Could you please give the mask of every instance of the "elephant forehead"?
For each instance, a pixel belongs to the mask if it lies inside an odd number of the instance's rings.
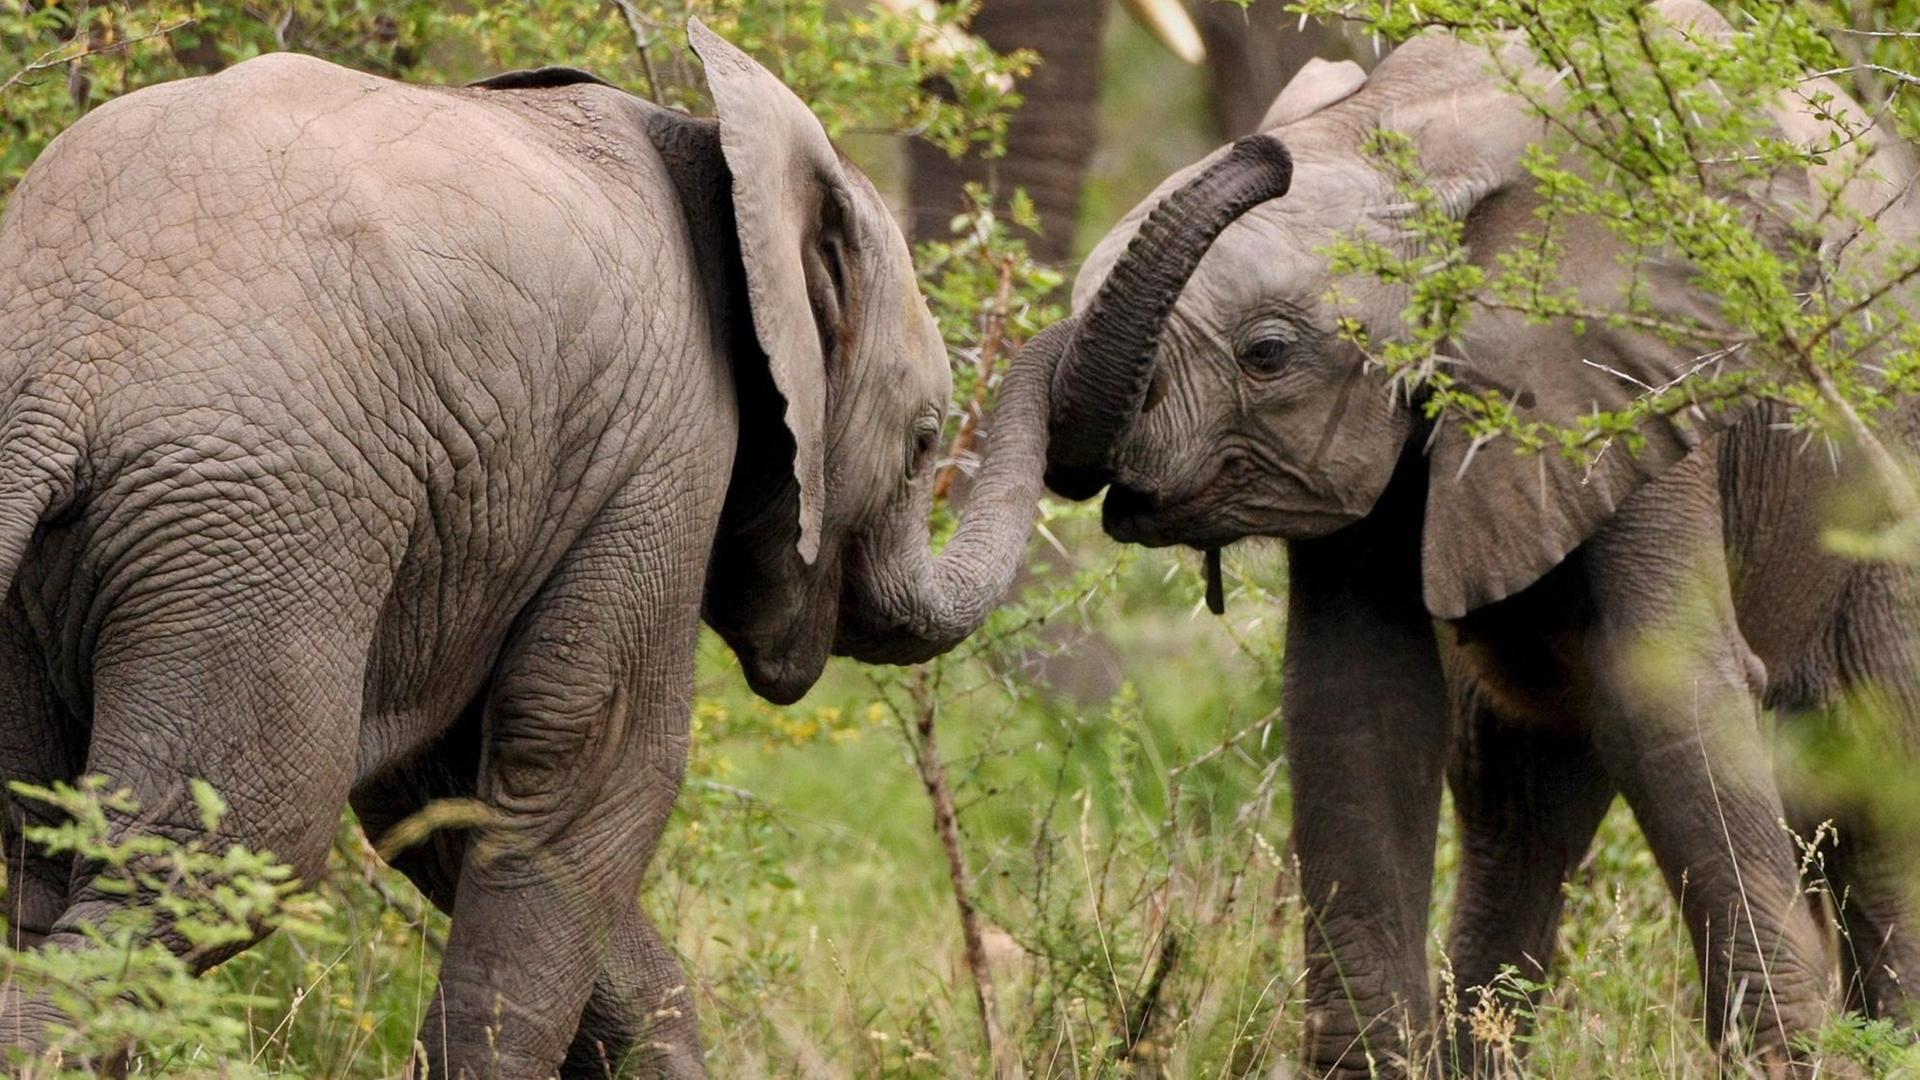
[[[897,392],[902,393],[911,405],[931,401],[944,402],[951,394],[951,370],[944,340],[926,299],[917,286],[914,267],[904,241],[896,231],[891,239],[888,255],[891,271],[882,278],[883,288],[889,288],[896,294],[888,307],[897,317],[898,336],[888,344],[893,354],[882,361],[895,369],[890,376]]]
[[[902,242],[898,259],[904,284],[900,291],[900,317],[906,330],[904,348],[907,362],[913,373],[913,385],[926,396],[944,401],[951,393],[951,369],[944,339],[925,297],[914,283],[914,268]]]

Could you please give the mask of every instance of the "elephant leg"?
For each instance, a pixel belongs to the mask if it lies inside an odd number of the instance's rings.
[[[637,905],[617,924],[560,1075],[567,1078],[609,1078],[624,1075],[679,1077],[701,1075],[701,1049],[691,992],[675,956]],[[376,846],[391,828],[436,800],[473,798],[477,789],[481,715],[475,706],[425,752],[407,764],[382,773],[357,787],[351,800],[363,827]],[[438,830],[412,847],[393,854],[389,864],[402,873],[442,911],[452,911],[468,840],[464,830]]]
[[[1847,1006],[1871,1016],[1914,1022],[1920,984],[1920,862],[1902,836],[1906,823],[1885,821],[1876,814],[1873,796],[1835,797],[1860,782],[1858,776],[1814,777],[1796,819],[1811,828],[1832,821],[1836,836],[1824,864],[1841,934],[1839,944]],[[1811,709],[1796,722],[1818,724],[1827,734],[1851,744],[1850,758],[1898,764],[1889,775],[1912,776],[1920,765],[1920,642],[1913,628],[1920,625],[1920,584],[1909,571],[1885,567],[1859,567],[1840,606],[1845,618],[1838,634],[1836,684],[1825,689],[1826,707]]]
[[[1283,0],[1255,0],[1245,7],[1208,0],[1190,0],[1190,7],[1205,46],[1208,99],[1215,137],[1224,142],[1254,133],[1274,98],[1309,59],[1336,59],[1350,57],[1355,49],[1337,26],[1318,20],[1301,21]],[[1368,54],[1352,58],[1370,63],[1376,58]]]
[[[130,792],[137,810],[106,809],[108,842],[155,836],[184,842],[204,837],[204,822],[188,781],[204,780],[228,805],[219,827],[219,838],[273,854],[303,881],[316,881],[323,872],[354,765],[365,665],[364,652],[341,643],[367,640],[378,612],[371,605],[355,614],[326,609],[335,597],[355,597],[352,579],[292,561],[259,567],[278,584],[252,581],[237,590],[225,567],[187,558],[144,579],[165,584],[127,589],[103,623],[93,654],[93,719],[85,769]],[[127,893],[91,863],[78,863],[73,873],[66,905],[51,927],[44,948],[92,948],[89,932],[132,909],[148,908],[155,920],[149,935],[201,971],[242,950],[253,938],[210,946],[193,942],[150,907],[155,897],[142,889]],[[29,1057],[42,1050],[47,1026],[64,1020],[51,996],[18,986],[0,1008],[0,1029]],[[138,859],[128,869],[144,872]]]
[[[661,538],[658,512],[615,506],[570,551],[523,614],[497,665],[484,708],[485,743],[478,795],[494,818],[470,838],[461,866],[438,993],[420,1034],[433,1077],[548,1076],[560,1067],[678,792],[686,759],[694,648],[706,553],[705,545]]]
[[[369,841],[378,849],[390,830],[437,800],[473,798],[477,790],[480,765],[482,706],[476,703],[465,710],[452,728],[411,760],[380,772],[356,785],[349,800]],[[469,838],[466,829],[437,829],[413,846],[392,854],[388,864],[405,875],[426,898],[443,912],[451,913]]]
[[[1043,60],[1020,85],[1023,103],[1010,117],[1004,156],[989,160],[971,154],[957,159],[926,140],[911,140],[908,150],[911,178],[911,238],[916,242],[950,239],[950,221],[965,208],[964,188],[967,183],[985,184],[1003,201],[1018,187],[1031,196],[1042,230],[1028,239],[1036,259],[1053,265],[1072,258],[1082,190],[1098,139],[1103,31],[1111,5],[1104,0],[988,0],[974,17],[970,28],[998,53],[1024,48],[1038,52]]]
[[[1737,1049],[1743,1040],[1765,1055],[1782,1055],[1795,1035],[1818,1026],[1826,1012],[1826,965],[1822,937],[1801,891],[1796,853],[1782,828],[1784,813],[1765,753],[1754,733],[1760,717],[1743,685],[1711,674],[1719,665],[1697,654],[1688,665],[1698,677],[1649,695],[1621,693],[1622,714],[1597,741],[1681,907],[1706,987],[1707,1031],[1715,1043]],[[1673,701],[1699,701],[1699,725],[1671,711]]]
[[[1434,629],[1419,601],[1416,552],[1388,541],[1404,524],[1392,491],[1373,521],[1331,537],[1289,544],[1289,617],[1283,692],[1293,786],[1293,846],[1299,861],[1307,956],[1304,1065],[1313,1074],[1345,1076],[1400,1075],[1411,1071],[1431,1012],[1425,948],[1442,777],[1451,733]]]
[[[607,1080],[624,1075],[670,1078],[697,1077],[705,1074],[692,991],[676,955],[636,902],[617,926],[560,1074],[563,1080]]]
[[[1828,1009],[1825,942],[1801,887],[1797,852],[1782,826],[1785,816],[1755,695],[1764,678],[1734,619],[1710,463],[1697,458],[1680,465],[1612,520],[1589,544],[1588,568],[1594,612],[1587,649],[1595,684],[1594,740],[1612,777],[1625,795],[1682,910],[1705,985],[1706,1028],[1715,1043],[1736,1054],[1749,1049],[1772,1062],[1786,1060],[1793,1037],[1820,1025]]]
[[[1508,968],[1536,984],[1546,976],[1564,904],[1564,884],[1577,867],[1616,793],[1588,738],[1582,733],[1542,728],[1540,720],[1507,721],[1474,688],[1464,682],[1454,691],[1458,735],[1448,776],[1460,829],[1460,869],[1448,947],[1453,981],[1460,993],[1450,1055],[1455,1069],[1474,1075],[1505,1075],[1514,1065],[1502,1059],[1501,1049],[1474,1041],[1469,1018],[1484,997],[1505,1007],[1510,999],[1495,994],[1494,987]]]
[[[1868,820],[1856,818],[1839,822],[1839,841],[1826,860],[1842,935],[1840,946],[1847,1007],[1875,1018],[1890,1018],[1910,1025],[1916,1021],[1916,1001],[1920,1001],[1920,936],[1920,915],[1913,893],[1915,887],[1914,858],[1899,844],[1890,842]]]
[[[0,761],[5,763],[4,780],[45,786],[58,781],[72,782],[79,775],[85,753],[85,727],[56,698],[40,657],[29,643],[24,614],[16,598],[0,610]],[[41,803],[17,796],[9,787],[0,792],[0,851],[7,869],[6,944],[14,949],[40,945],[65,907],[74,864],[70,856],[51,856],[25,840],[27,828],[57,823]]]

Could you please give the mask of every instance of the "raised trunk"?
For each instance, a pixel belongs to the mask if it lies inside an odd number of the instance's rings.
[[[856,541],[850,558],[836,652],[868,662],[916,663],[946,652],[979,628],[1001,603],[1021,563],[1041,492],[1041,473],[1046,457],[1050,388],[1061,353],[1075,323],[1067,319],[1034,336],[1019,353],[1002,384],[984,459],[959,527],[937,559],[931,552],[929,532],[933,476],[921,476],[900,511]]]
[[[1081,330],[1069,346],[1056,374],[1047,485],[1071,498],[1088,498],[1107,482],[1107,463],[1113,443],[1139,413],[1162,328],[1184,286],[1215,239],[1238,217],[1261,203],[1285,194],[1291,180],[1291,159],[1281,142],[1258,134],[1239,140],[1223,155],[1153,209],[1082,315]]]

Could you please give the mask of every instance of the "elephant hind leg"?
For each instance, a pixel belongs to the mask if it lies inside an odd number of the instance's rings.
[[[1860,775],[1823,777],[1816,773],[1807,803],[1796,816],[1804,821],[1831,822],[1837,835],[1824,863],[1840,933],[1839,948],[1849,1008],[1874,1016],[1913,1020],[1920,993],[1920,863],[1899,833],[1911,823],[1892,823],[1877,816],[1872,792],[1859,793]],[[1845,615],[1835,633],[1836,679],[1824,695],[1830,704],[1804,717],[1850,746],[1843,758],[1857,775],[1861,762],[1874,762],[1871,783],[1883,784],[1886,773],[1909,778],[1920,773],[1920,584],[1909,572],[1874,566],[1858,568],[1842,604]]]
[[[1827,863],[1840,930],[1839,946],[1848,1007],[1874,1018],[1889,1018],[1909,1023],[1916,1021],[1915,1008],[1920,992],[1920,923],[1912,893],[1915,879],[1910,858],[1901,858],[1900,845],[1887,843],[1867,822],[1856,822],[1851,829],[1844,822],[1839,826],[1840,838]]]
[[[1898,837],[1890,835],[1867,802],[1848,793],[1859,779],[1828,774],[1824,754],[1816,752],[1785,773],[1788,815],[1802,848],[1814,917],[1832,928],[1831,940],[1839,960],[1847,1009],[1873,1017],[1915,1021],[1915,1003],[1920,1000],[1920,910],[1913,890],[1920,884],[1920,861]],[[1866,714],[1886,715],[1856,696],[1831,707],[1792,709],[1787,722],[1804,733],[1814,732],[1815,742],[1850,731],[1858,734]],[[1857,748],[1848,752],[1841,761],[1887,760],[1881,753],[1859,758]]]
[[[4,762],[6,780],[41,785],[75,781],[83,767],[86,732],[84,723],[58,701],[40,659],[29,642],[24,615],[16,598],[0,607],[0,762]],[[10,787],[0,792],[0,855],[7,867],[6,946],[25,949],[40,945],[65,907],[74,864],[70,857],[50,855],[26,841],[27,828],[56,824],[43,805],[16,795]]]
[[[349,799],[365,835],[376,848],[382,847],[392,829],[439,800],[473,799],[478,789],[482,735],[483,698],[469,705],[451,728],[411,760],[382,771],[356,785]],[[426,898],[442,911],[451,914],[469,838],[468,829],[436,828],[414,845],[390,854],[388,864],[405,875]]]
[[[702,1051],[691,989],[678,960],[637,903],[611,931],[600,969],[559,1076],[572,1080],[606,1080],[627,1075],[668,1077],[701,1076]],[[473,799],[478,789],[483,694],[448,732],[412,761],[383,772],[356,787],[351,800],[365,832],[377,847],[392,828],[438,799]],[[393,854],[389,861],[440,909],[451,913],[469,840],[467,830],[437,830],[413,846]]]
[[[1501,1061],[1508,1047],[1486,1044],[1474,1038],[1474,1013],[1482,1002],[1504,1005],[1510,998],[1496,989],[1507,969],[1534,983],[1544,979],[1553,950],[1564,902],[1563,885],[1577,867],[1616,792],[1584,733],[1543,728],[1536,722],[1507,722],[1464,680],[1452,693],[1459,732],[1448,777],[1461,830],[1460,874],[1449,940],[1451,977],[1458,990],[1450,1054],[1455,1070],[1473,1075],[1500,1075],[1510,1070]]]
[[[484,705],[485,748],[477,793],[489,812],[462,859],[440,984],[421,1037],[433,1076],[548,1076],[565,1058],[668,818],[685,768],[693,678],[693,651],[708,549],[704,536],[662,536],[652,487],[637,485],[612,504],[567,554],[521,615],[499,660]]]
[[[104,811],[109,844],[153,836],[182,842],[203,839],[205,826],[190,780],[207,782],[227,803],[217,839],[274,855],[303,881],[316,881],[323,870],[354,765],[365,663],[364,653],[341,647],[341,636],[369,629],[374,611],[357,620],[317,609],[316,598],[353,595],[348,585],[307,577],[313,588],[235,591],[229,584],[193,580],[142,594],[107,615],[94,653],[92,723],[85,770],[130,793],[136,808]],[[160,911],[151,885],[128,888],[125,874],[95,862],[78,864],[63,909],[51,925],[44,947],[82,950],[94,947],[94,932],[131,912],[145,911],[145,939],[173,950],[199,972],[238,952],[253,940],[195,941]],[[48,1026],[65,1020],[51,996],[21,985],[0,1006],[0,1037],[31,1058],[44,1050]],[[149,880],[172,880],[172,874],[148,874],[138,854],[125,870]]]

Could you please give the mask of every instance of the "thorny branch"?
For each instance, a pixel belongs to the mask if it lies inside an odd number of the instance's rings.
[[[1819,78],[1853,74],[1865,71],[1883,75],[1907,85],[1920,86],[1920,76],[1894,68],[1874,63],[1860,63],[1853,65],[1810,73],[1804,78],[1808,81]]]
[[[100,45],[89,44],[78,50],[64,55],[59,55],[71,46],[71,42],[49,50],[7,78],[0,86],[0,93],[4,93],[33,74],[74,63],[92,56],[108,54],[154,39],[165,37],[197,23],[199,19],[189,18],[145,34]]]
[[[658,83],[650,52],[652,40],[641,15],[630,0],[611,0],[621,13],[633,38],[635,49],[641,62],[647,83],[647,95],[650,100],[659,101]]]

